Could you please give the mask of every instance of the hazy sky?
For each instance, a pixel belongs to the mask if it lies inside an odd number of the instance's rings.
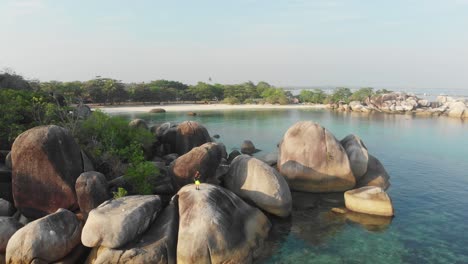
[[[227,83],[264,80],[276,85],[336,85],[390,87],[414,87],[468,89],[468,0],[358,0],[262,1],[240,0],[187,1],[173,0],[160,1],[30,0],[0,0],[0,68],[8,67],[29,78],[69,81],[90,79],[97,75],[119,79],[125,81],[146,81],[163,78],[192,83],[212,78],[214,82]]]

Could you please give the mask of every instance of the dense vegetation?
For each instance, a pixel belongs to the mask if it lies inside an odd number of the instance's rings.
[[[76,109],[83,107],[81,103],[118,104],[125,102],[137,102],[198,101],[222,101],[229,104],[245,103],[250,104],[264,103],[277,104],[288,104],[295,98],[307,103],[332,103],[356,101],[364,101],[371,96],[389,91],[383,90],[375,91],[371,88],[363,88],[353,92],[348,88],[338,88],[328,95],[322,89],[304,90],[296,97],[289,92],[264,82],[255,83],[249,82],[233,85],[212,84],[201,82],[191,86],[175,81],[159,80],[146,83],[137,83],[125,84],[117,80],[106,78],[98,78],[83,82],[59,82],[55,81],[47,82],[29,81],[20,76],[10,72],[0,73],[0,149],[9,149],[15,138],[24,131],[35,126],[54,124],[68,128],[85,153],[89,155],[96,169],[112,179],[123,175],[132,187],[132,193],[148,194],[152,192],[151,184],[159,175],[157,168],[150,162],[146,161],[146,157],[150,156],[155,138],[148,130],[129,126],[127,120],[117,117],[111,117],[99,111],[83,116]],[[113,194],[118,197],[128,194],[127,190],[120,189]]]
[[[330,94],[325,93],[322,89],[304,90],[296,97],[289,92],[264,82],[257,83],[249,82],[232,85],[215,84],[199,82],[195,85],[187,85],[177,81],[159,80],[149,82],[125,84],[117,80],[99,77],[88,81],[60,82],[56,81],[44,82],[26,80],[21,76],[11,72],[0,73],[0,136],[0,144],[1,148],[7,148],[18,134],[27,129],[37,125],[52,124],[57,124],[67,127],[75,134],[77,129],[77,123],[69,113],[71,109],[66,105],[85,103],[108,104],[112,105],[127,102],[145,103],[201,101],[221,101],[228,104],[237,104],[241,103],[252,104],[266,103],[275,104],[288,104],[297,98],[299,102],[310,103],[332,103],[356,101],[364,101],[373,95],[390,92],[386,90],[375,91],[371,88],[363,88],[353,92],[348,88],[337,88]]]

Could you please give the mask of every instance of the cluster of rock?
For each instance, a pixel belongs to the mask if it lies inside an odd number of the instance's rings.
[[[346,206],[351,210],[362,213],[382,215],[379,204],[373,203],[374,197],[369,194],[367,203],[371,204],[369,210],[363,210],[349,202],[347,198],[363,188],[375,187],[383,192],[390,186],[388,174],[381,163],[374,157],[368,153],[367,148],[359,137],[355,135],[349,135],[340,141],[329,131],[316,123],[306,121],[297,123],[288,129],[279,145],[278,161],[277,165],[279,171],[286,179],[292,191],[319,193],[327,193],[346,192],[344,196]],[[386,202],[388,207],[393,207],[389,198]],[[342,193],[338,195],[343,197]],[[394,214],[386,214],[386,216]]]
[[[245,141],[240,148],[243,154],[235,150],[228,155],[224,144],[214,142],[205,127],[196,122],[166,123],[149,128],[143,120],[133,120],[129,126],[152,130],[158,142],[152,147],[154,164],[162,173],[153,183],[153,195],[131,195],[115,199],[110,194],[117,187],[133,188],[121,177],[108,181],[105,175],[93,170],[84,154],[66,129],[56,126],[42,126],[26,131],[18,137],[0,169],[0,180],[8,175],[10,194],[0,198],[0,263],[250,263],[259,256],[271,227],[270,217],[287,217],[291,214],[296,191],[312,193],[335,193],[327,199],[344,199],[347,209],[362,213],[392,216],[393,210],[390,199],[384,190],[389,187],[389,176],[380,162],[369,154],[363,142],[355,135],[348,136],[340,142],[327,130],[314,122],[300,122],[291,127],[284,136],[277,151],[258,158],[250,156],[257,150],[251,141]],[[193,186],[193,177],[198,170],[201,174],[200,191]]]
[[[466,100],[463,98],[457,98],[457,99],[447,96],[438,96],[436,102],[430,102],[425,99],[421,99],[416,96],[411,94],[395,92],[393,93],[379,95],[368,98],[363,102],[357,101],[353,101],[348,104],[342,103],[335,104],[330,107],[339,111],[349,111],[369,113],[375,111],[389,113],[412,113],[417,115],[432,116],[442,116],[440,115],[459,118],[468,118],[468,106]]]

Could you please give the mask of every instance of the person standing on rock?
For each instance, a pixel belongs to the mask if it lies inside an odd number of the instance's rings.
[[[200,182],[200,177],[201,175],[199,171],[196,171],[196,173],[194,177],[195,184],[196,186],[196,190],[199,190]]]

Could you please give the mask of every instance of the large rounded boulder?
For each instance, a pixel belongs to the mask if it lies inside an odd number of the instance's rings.
[[[145,120],[141,119],[135,119],[131,121],[130,120],[129,125],[130,127],[135,128],[148,130],[149,129],[147,124]]]
[[[161,145],[163,150],[161,154],[166,154],[175,153],[176,151],[176,142],[177,128],[178,124],[173,122],[167,122],[160,125],[156,128],[155,133],[157,141],[158,142],[156,143]]]
[[[180,219],[177,249],[177,263],[252,263],[253,259],[259,254],[264,240],[267,236],[271,225],[268,219],[259,209],[252,207],[230,191],[218,186],[207,184],[201,184],[199,191],[192,185],[186,186],[179,191],[179,213]]]
[[[77,180],[75,186],[77,197],[78,202],[81,212],[86,215],[93,209],[97,207],[101,204],[107,200],[111,198],[108,189],[108,184],[106,179],[104,175],[98,172],[92,171],[88,171],[90,172],[85,172],[80,175]]]
[[[468,111],[467,107],[466,106],[463,102],[454,102],[449,105],[448,116],[452,117],[461,118],[463,117],[465,111]]]
[[[232,163],[227,174],[224,178],[224,183],[227,188],[242,198],[252,202],[258,207],[272,214],[282,217],[290,215],[292,208],[292,202],[290,189],[285,179],[274,169],[267,164],[255,158],[246,155],[242,155],[235,158]]]
[[[358,181],[356,185],[357,188],[367,186],[374,186],[379,187],[385,190],[391,186],[389,181],[390,177],[382,164],[378,159],[373,156],[369,154],[369,158],[367,171]]]
[[[11,153],[12,161],[14,165],[12,173],[12,190],[16,208],[24,215],[29,218],[38,218],[54,212],[60,208],[65,208],[70,210],[74,210],[78,208],[75,190],[75,184],[76,180],[83,170],[83,166],[80,148],[67,129],[58,126],[52,125],[50,126],[42,126],[33,128],[19,135],[13,144]]]
[[[351,134],[342,139],[341,143],[347,153],[351,168],[353,174],[357,180],[365,174],[367,170],[369,157],[368,152],[366,147],[362,141],[358,136]]]
[[[145,232],[159,213],[161,209],[162,205],[160,197],[155,195],[137,195],[133,196],[127,196],[117,199],[113,199],[105,202],[95,209],[90,212],[87,221],[83,228],[83,232],[81,238],[83,245],[90,247],[94,247],[103,246],[109,248],[118,248],[123,246]]]
[[[200,146],[207,142],[211,142],[211,138],[206,128],[200,124],[196,122],[192,121],[185,121],[178,125],[177,129],[176,138],[176,151],[180,156],[190,151],[192,148]]]
[[[344,195],[346,208],[350,210],[355,212],[369,214],[373,215],[388,216],[393,216],[394,212],[392,202],[389,196],[382,188],[373,186],[369,186],[347,191]]]
[[[159,216],[145,233],[140,237],[122,247],[115,249],[108,248],[103,246],[93,248],[86,262],[94,264],[115,263],[115,264],[124,263],[142,263],[169,264],[176,263],[176,254],[177,238],[179,222],[179,215],[177,203],[177,195]]]
[[[51,263],[61,259],[66,256],[80,243],[81,227],[81,223],[73,213],[64,209],[60,209],[54,213],[34,221],[19,229],[9,240],[6,250],[6,263]]]
[[[285,176],[292,190],[310,192],[337,192],[349,190],[355,186],[355,178],[353,175],[348,157],[345,150],[340,143],[331,132],[316,123],[307,121],[297,123],[288,129],[284,136],[282,141],[279,146],[278,168],[281,174]]]
[[[171,163],[170,168],[170,173],[172,176],[178,189],[187,184],[193,183],[196,172],[199,171],[201,175],[200,182],[217,183],[216,176],[216,171],[221,161],[223,154],[222,149],[215,143],[210,142],[194,148],[189,152],[181,156]]]

